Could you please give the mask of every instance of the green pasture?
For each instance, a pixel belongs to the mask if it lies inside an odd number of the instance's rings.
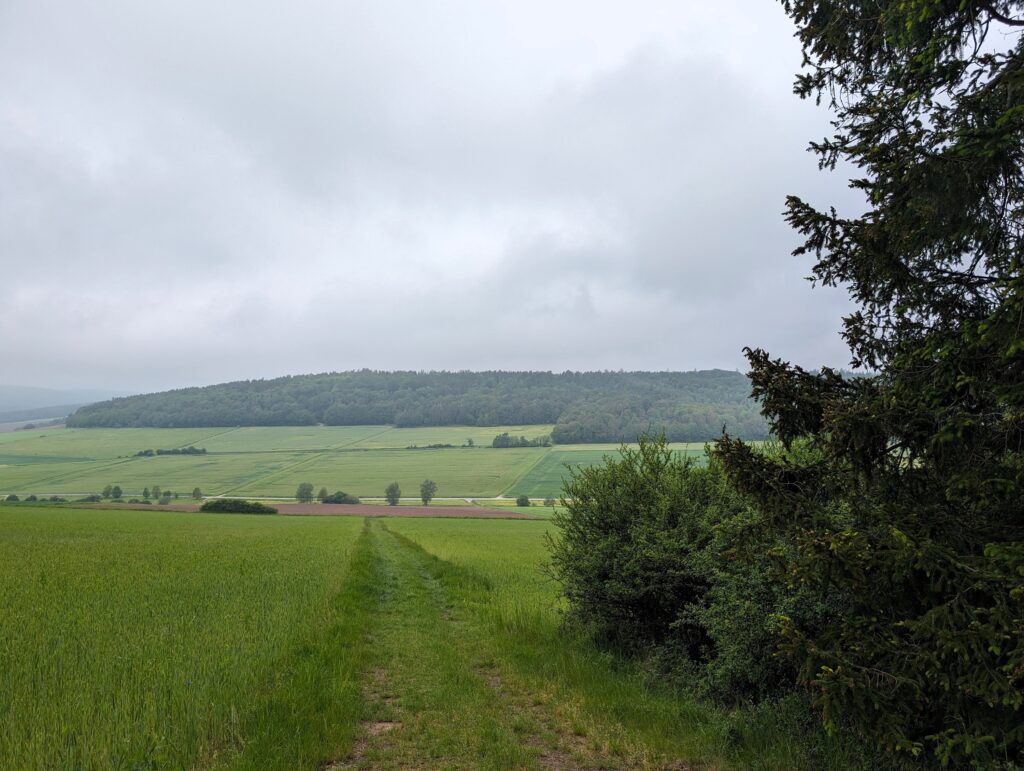
[[[524,494],[532,498],[558,497],[561,493],[563,481],[568,475],[568,467],[590,466],[602,463],[606,456],[616,456],[620,445],[593,448],[583,445],[552,447],[530,470],[505,492],[506,496],[513,497]],[[690,444],[671,445],[677,453],[689,456],[698,462],[704,462],[704,445]]]
[[[545,452],[544,448],[494,450],[488,449],[404,450],[376,450],[324,453],[308,457],[294,465],[231,490],[230,494],[282,496],[293,495],[298,482],[311,481],[318,490],[322,485],[331,490],[341,489],[359,496],[381,496],[389,482],[397,481],[406,497],[418,496],[420,482],[429,477],[437,482],[439,496],[495,496],[515,482]]]
[[[451,768],[863,768],[855,749],[827,737],[792,704],[722,709],[647,678],[642,669],[565,626],[558,588],[545,573],[547,521],[317,518],[89,510],[0,504],[0,672],[0,768],[195,768],[234,769]]]
[[[554,447],[491,449],[491,439],[501,431],[531,437],[550,433],[551,425],[532,426],[400,428],[386,426],[232,427],[196,429],[48,429],[0,434],[0,493],[73,495],[97,493],[107,485],[119,485],[127,496],[137,496],[154,485],[188,495],[197,486],[207,495],[290,497],[301,481],[366,497],[380,497],[389,483],[398,480],[405,496],[415,497],[424,478],[436,480],[440,497],[462,498],[528,495],[539,499],[559,496],[566,465],[600,464],[606,454],[615,454],[619,445],[570,445]],[[207,449],[207,455],[135,457],[139,450],[180,448],[190,445]],[[701,458],[703,444],[673,445],[679,451]],[[450,444],[452,448],[424,449],[430,444]],[[476,447],[463,447],[472,438]]]

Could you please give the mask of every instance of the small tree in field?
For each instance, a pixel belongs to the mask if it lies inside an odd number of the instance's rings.
[[[195,487],[192,492],[192,498],[197,500],[202,498],[202,492],[199,487]]]
[[[112,485],[107,484],[103,489],[102,494],[102,498],[111,498]]]
[[[123,494],[121,487],[117,485],[114,485],[111,490],[110,498],[114,500],[117,500],[121,498]]]
[[[393,482],[388,485],[385,491],[385,497],[389,505],[398,505],[401,495],[401,490],[399,485],[397,482]]]
[[[318,493],[317,498],[320,503],[323,503],[328,496],[329,495],[328,491],[326,487],[322,487]]]
[[[150,489],[147,487],[145,487],[142,493],[142,495],[145,500],[149,500],[151,495]],[[108,497],[112,497],[110,496],[105,496]]]
[[[554,507],[556,502],[554,497],[549,496],[544,499],[543,505],[547,507]]]
[[[155,485],[151,490],[151,496],[156,499],[162,498],[162,492],[160,487]]]
[[[305,503],[312,502],[314,495],[314,487],[312,483],[305,482],[298,485],[295,498],[300,502]]]
[[[530,507],[530,498],[525,494],[523,495],[519,495],[516,500],[516,505],[519,507]]]
[[[425,479],[420,486],[420,496],[424,505],[429,505],[430,502],[435,495],[437,490],[437,486],[436,482],[430,479]]]

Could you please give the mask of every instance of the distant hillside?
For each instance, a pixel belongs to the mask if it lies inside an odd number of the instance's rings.
[[[53,410],[50,414],[54,416],[68,414],[60,410],[70,411],[79,406],[107,399],[117,395],[115,391],[88,389],[54,389],[28,386],[0,384],[0,412],[6,415],[15,414],[19,416],[30,411]]]
[[[80,402],[79,404],[56,405],[30,409],[21,409],[4,412],[0,412],[0,423],[10,423],[24,421],[40,420],[65,417],[83,406]]]
[[[664,431],[671,441],[701,441],[718,437],[724,423],[730,432],[750,439],[765,438],[768,430],[755,405],[748,397],[750,386],[744,374],[721,370],[686,372],[381,372],[365,370],[236,382],[114,399],[80,408],[67,422],[71,427],[161,427],[390,424],[400,426],[556,424],[551,438],[560,443],[633,441],[639,433]]]

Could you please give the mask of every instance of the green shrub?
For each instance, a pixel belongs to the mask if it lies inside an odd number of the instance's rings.
[[[526,507],[530,506],[530,499],[526,494],[520,495],[516,498],[516,505],[520,507]]]
[[[214,499],[206,501],[200,508],[201,512],[230,513],[269,514],[274,514],[278,513],[276,508],[271,507],[261,503],[239,499],[223,498],[225,499]]]
[[[17,502],[20,500],[18,495],[12,493],[8,495],[5,499],[6,502]]]
[[[336,491],[335,493],[326,495],[322,498],[322,503],[333,504],[360,504],[360,499],[343,491]]]
[[[599,638],[649,660],[657,668],[727,703],[784,692],[794,686],[797,671],[791,660],[778,654],[777,620],[781,615],[800,617],[809,627],[828,623],[843,607],[836,596],[825,602],[807,590],[778,580],[763,560],[751,555],[758,550],[771,550],[777,545],[761,541],[752,549],[747,539],[761,515],[730,487],[720,465],[712,458],[706,468],[674,454],[663,439],[642,439],[637,449],[623,447],[618,458],[608,457],[603,465],[572,469],[565,490],[566,508],[552,515],[557,534],[549,540],[551,570],[569,601],[570,617],[591,629]]]

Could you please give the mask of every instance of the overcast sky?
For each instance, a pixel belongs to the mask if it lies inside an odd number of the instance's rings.
[[[780,216],[787,192],[824,204],[853,204],[844,176],[821,173],[805,145],[828,132],[828,112],[791,95],[801,56],[792,24],[773,0],[497,2],[307,1],[226,3],[149,0],[0,0],[0,382],[137,391],[255,377],[350,369],[745,369],[742,346],[756,346],[808,366],[847,364],[849,356],[838,334],[846,294],[807,283],[810,263],[789,256],[797,241]]]

